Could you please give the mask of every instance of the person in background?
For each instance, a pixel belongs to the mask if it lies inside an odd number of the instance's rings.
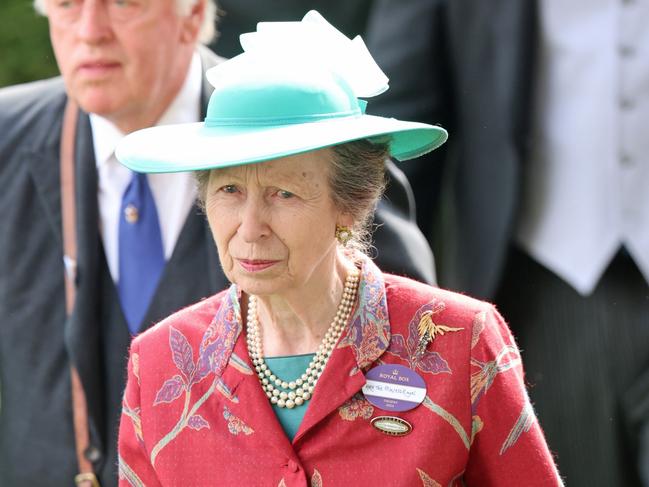
[[[39,0],[35,7],[48,18],[52,43],[62,77],[0,90],[0,182],[3,186],[0,202],[3,223],[0,242],[0,486],[70,486],[80,468],[84,468],[83,485],[92,485],[93,478],[82,465],[89,464],[103,487],[117,484],[116,442],[127,352],[131,337],[173,311],[222,289],[228,283],[220,268],[210,232],[195,202],[195,182],[190,175],[144,175],[133,173],[117,163],[113,151],[122,136],[141,127],[201,120],[212,89],[204,80],[204,72],[222,60],[200,45],[213,39],[215,4],[204,0],[146,0],[135,2],[80,0],[62,2]],[[426,280],[433,280],[431,251],[410,217],[407,183],[395,171],[391,186],[396,198],[379,209],[375,255],[395,272]],[[70,101],[79,107],[77,123],[72,125],[74,190],[60,191],[60,153],[65,106]],[[73,195],[76,199],[76,260],[64,256],[61,199]],[[73,422],[72,390],[83,394],[75,419],[87,416],[87,427],[78,428],[82,435],[77,442]],[[67,317],[64,268],[76,292],[76,303]],[[180,280],[191,283],[180,288],[175,285]]]
[[[568,486],[649,486],[649,213],[649,171],[646,127],[649,122],[648,8],[646,2],[559,2],[552,0],[485,2],[466,0],[435,0],[404,4],[379,0],[368,28],[368,44],[393,82],[393,97],[387,105],[370,107],[380,113],[398,104],[408,117],[410,110],[425,109],[427,117],[448,127],[454,135],[445,154],[442,178],[423,163],[405,168],[414,184],[420,223],[434,246],[441,285],[492,300],[507,317],[522,350],[535,407]]]
[[[428,152],[443,143],[447,134],[441,127],[364,115],[365,100],[387,90],[387,82],[358,36],[351,42],[313,10],[299,23],[260,23],[257,31],[241,37],[244,53],[208,71],[207,76],[215,88],[204,123],[150,128],[130,134],[118,145],[117,158],[133,170],[149,172],[197,171],[199,191],[230,288],[170,316],[133,340],[119,436],[120,485],[283,486],[326,485],[347,486],[560,486],[561,482],[526,394],[519,354],[507,326],[492,305],[382,272],[362,251],[371,213],[384,185],[384,160],[388,154],[400,161]],[[191,284],[179,278],[177,287]]]

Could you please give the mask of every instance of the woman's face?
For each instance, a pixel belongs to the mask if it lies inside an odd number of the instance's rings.
[[[335,224],[350,225],[350,221],[338,212],[332,201],[328,182],[331,152],[328,148],[316,151],[261,163],[215,170],[210,173],[205,203],[208,220],[217,245],[221,264],[228,279],[241,287],[245,293],[260,295],[284,295],[307,288],[310,283],[330,275],[335,264],[336,251]]]

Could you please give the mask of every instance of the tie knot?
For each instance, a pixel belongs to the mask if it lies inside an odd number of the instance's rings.
[[[133,172],[132,182],[135,182],[139,184],[148,185],[148,181],[147,176],[145,173]]]

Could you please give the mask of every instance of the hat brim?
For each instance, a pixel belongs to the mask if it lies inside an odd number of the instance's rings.
[[[391,155],[399,160],[410,159],[431,151],[445,142],[448,134],[441,127],[368,115],[355,117],[341,118],[308,123],[266,127],[254,126],[229,126],[211,127],[199,123],[159,126],[134,132],[121,141],[116,151],[116,157],[126,166],[134,171],[146,173],[162,173],[205,170],[260,162],[289,156],[361,139],[384,137],[389,142]]]

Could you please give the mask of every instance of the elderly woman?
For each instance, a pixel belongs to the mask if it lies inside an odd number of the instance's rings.
[[[407,160],[443,144],[447,134],[439,127],[363,115],[364,97],[386,90],[386,81],[358,38],[350,42],[312,11],[299,23],[260,24],[258,31],[241,38],[245,53],[213,69],[207,76],[215,87],[204,124],[160,127],[131,134],[118,149],[118,158],[132,169],[145,172],[198,171],[199,191],[230,288],[177,313],[136,338],[131,349],[119,441],[121,483],[125,485],[416,486],[557,485],[561,483],[525,390],[520,355],[505,322],[491,305],[382,272],[364,254],[368,222],[384,185],[384,160],[388,155]]]

